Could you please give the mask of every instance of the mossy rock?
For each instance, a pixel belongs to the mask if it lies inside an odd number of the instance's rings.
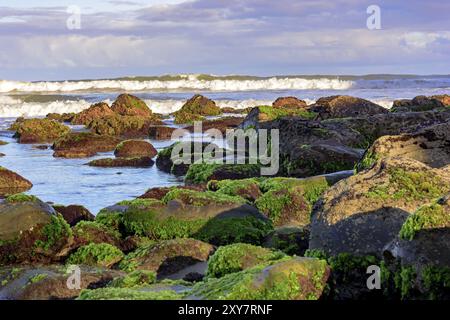
[[[195,95],[184,104],[180,110],[174,113],[175,119],[175,123],[180,124],[186,124],[191,123],[195,121],[199,121],[203,120],[203,116],[216,116],[222,113],[221,109],[217,106],[216,106],[215,102],[203,96],[199,95]]]
[[[121,288],[126,288],[141,287],[145,285],[149,285],[156,282],[156,273],[152,271],[142,270],[135,270],[124,276],[116,278],[108,284],[108,287]]]
[[[73,240],[72,232],[70,227],[61,215],[56,213],[52,207],[36,198],[27,200],[22,197],[15,196],[11,202],[6,201],[0,204],[0,264],[35,263],[47,263],[60,260],[67,253]]]
[[[446,105],[442,102],[446,100],[438,97],[437,97],[416,96],[416,97],[410,100],[408,99],[399,100],[395,100],[391,109],[390,108],[391,112],[397,113],[402,112],[420,112],[434,110],[445,109]]]
[[[121,139],[112,136],[95,134],[87,132],[73,132],[55,141],[52,148],[55,150],[53,157],[76,158],[80,158],[94,156],[98,152],[106,152],[113,151]]]
[[[94,133],[102,135],[121,136],[128,138],[147,138],[149,129],[152,125],[158,125],[162,123],[160,119],[155,116],[149,117],[113,114],[115,115],[111,115],[96,119],[90,122],[87,127]]]
[[[81,221],[72,228],[74,237],[74,246],[78,247],[92,243],[107,243],[121,248],[121,235],[118,231],[108,227],[103,224],[93,221]]]
[[[264,193],[255,202],[256,207],[270,218],[273,222],[275,226],[288,225],[294,225],[303,227],[309,225],[312,207],[324,191],[329,188],[329,183],[325,177],[316,177],[314,178],[301,179],[291,178],[269,178],[260,183],[260,187]]]
[[[157,152],[153,145],[146,141],[142,140],[125,140],[118,144],[114,151],[114,155],[117,157],[129,158],[132,157],[147,157],[152,158],[157,155]]]
[[[384,247],[393,241],[397,236],[403,224],[408,217],[424,204],[429,203],[450,191],[450,177],[446,171],[431,168],[420,162],[407,158],[398,157],[379,160],[370,170],[366,170],[339,182],[326,191],[315,207],[312,215],[310,249],[325,249],[329,254],[334,255],[343,252],[359,255],[375,255],[380,257]]]
[[[90,161],[86,165],[94,167],[111,168],[129,167],[136,168],[148,168],[154,166],[154,161],[149,157],[135,157],[125,158],[122,157],[118,158],[103,158]]]
[[[112,110],[117,113],[124,116],[139,116],[148,117],[152,116],[152,112],[145,102],[137,97],[129,94],[120,94],[113,103],[111,107]]]
[[[210,180],[207,186],[208,190],[217,192],[232,196],[238,196],[243,198],[249,201],[253,202],[257,199],[262,195],[259,185],[260,182],[259,179],[253,178],[248,179],[230,180],[229,179],[220,181],[214,180]]]
[[[260,264],[277,261],[287,256],[281,252],[248,244],[238,243],[235,244],[219,247],[215,253],[209,258],[208,263],[207,276],[219,278],[227,274],[241,271],[255,266]]]
[[[303,256],[305,252],[309,246],[309,236],[310,234],[308,228],[291,227],[287,226],[288,227],[278,227],[265,238],[262,246],[268,248],[281,251],[289,255]]]
[[[212,245],[193,239],[174,239],[172,240],[165,240],[143,246],[128,254],[120,264],[120,269],[128,272],[136,270],[143,270],[155,272],[158,277],[164,277],[178,272],[187,267],[200,262],[205,262],[215,249]]]
[[[185,295],[178,293],[169,286],[157,286],[153,288],[152,287],[134,288],[118,288],[110,287],[102,288],[91,290],[83,290],[77,299],[78,300],[181,300]]]
[[[28,190],[33,186],[31,182],[18,174],[12,171],[0,166],[0,196],[10,195],[12,194],[24,192]]]
[[[320,298],[325,288],[329,273],[329,269],[325,261],[316,259],[304,258],[295,258],[270,265],[261,265],[239,272],[226,275],[220,278],[210,278],[205,281],[195,285],[187,298],[192,298],[206,300],[316,300]]]
[[[190,165],[188,170],[186,174],[185,181],[188,183],[205,183],[211,180],[242,179],[257,177],[261,176],[261,164],[231,164],[195,163]]]
[[[14,137],[18,138],[19,143],[33,143],[52,142],[70,132],[70,128],[64,125],[57,121],[43,118],[45,119],[26,119],[19,122],[13,126],[16,132]]]
[[[69,225],[73,227],[74,226],[81,221],[92,221],[96,218],[95,217],[88,209],[83,206],[79,205],[70,205],[66,206],[62,205],[53,205],[53,207],[56,211],[60,213],[69,224]]]
[[[68,264],[77,265],[85,265],[102,267],[109,268],[116,264],[122,260],[124,256],[123,252],[115,246],[105,243],[91,243],[77,249],[74,253],[70,255],[67,261]]]
[[[87,109],[80,112],[73,116],[70,121],[72,124],[79,125],[88,125],[91,121],[107,116],[114,115],[114,111],[110,108],[108,104],[104,102],[100,102],[92,105]]]
[[[167,204],[171,201],[178,201],[185,205],[190,205],[194,206],[199,207],[210,205],[218,205],[216,206],[235,204],[244,204],[245,200],[241,197],[237,196],[231,196],[226,194],[208,191],[204,192],[186,189],[176,188],[171,191],[165,195],[162,201]]]

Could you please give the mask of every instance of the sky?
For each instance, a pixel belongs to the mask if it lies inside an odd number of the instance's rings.
[[[333,0],[105,0],[43,0],[39,1],[21,0],[0,0],[0,79],[15,80],[55,80],[109,78],[121,76],[193,73],[267,75],[330,74],[373,74],[377,73],[416,74],[450,74],[450,1],[436,0]],[[367,13],[369,5],[378,5],[381,29],[369,29],[366,22],[373,12]]]

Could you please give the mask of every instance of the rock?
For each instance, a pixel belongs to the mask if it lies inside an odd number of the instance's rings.
[[[261,166],[258,164],[215,164],[202,163],[198,164],[193,164],[189,165],[186,173],[185,181],[188,183],[205,183],[212,180],[241,179],[257,177],[261,176]]]
[[[0,157],[4,157],[5,155],[6,154],[0,153]]]
[[[150,126],[149,131],[149,137],[150,139],[159,140],[171,140],[173,131],[174,131],[178,128],[169,127],[165,126]]]
[[[383,136],[376,140],[366,153],[364,158],[358,167],[361,169],[368,169],[378,159],[385,157],[395,157],[399,156],[414,159],[434,168],[440,168],[450,164],[450,121],[424,128],[415,133],[392,136]]]
[[[227,114],[246,114],[253,108],[240,108],[226,107],[222,107],[221,109],[222,113]]]
[[[336,96],[325,97],[318,99],[314,105],[310,106],[310,110],[318,114],[320,119],[325,120],[323,119],[343,118],[352,117],[369,116],[379,114],[388,114],[388,110],[376,104],[364,99],[348,96],[337,95],[339,96]]]
[[[90,161],[87,165],[95,167],[128,167],[143,168],[147,168],[153,166],[154,162],[150,157],[134,157],[130,158],[106,158],[98,159]]]
[[[321,297],[330,273],[326,261],[322,260],[307,258],[294,258],[289,260],[276,263],[268,266],[263,264],[243,271],[230,274],[218,279],[214,278],[210,278],[205,281],[194,285],[186,299],[213,300],[219,299],[224,300],[269,300],[273,299],[288,300],[316,300]]]
[[[195,95],[184,104],[180,110],[174,113],[175,119],[175,123],[180,124],[187,123],[191,123],[198,120],[202,120],[204,116],[216,116],[221,114],[221,109],[217,106],[216,106],[215,102],[201,95]]]
[[[32,183],[18,174],[5,168],[0,166],[0,196],[4,196],[8,194],[13,194],[17,193],[24,192],[32,188]]]
[[[440,109],[445,108],[445,104],[438,99],[431,97],[422,96],[418,96],[411,100],[406,99],[402,100],[395,100],[391,109],[392,112],[416,112],[427,111],[435,109]]]
[[[207,276],[212,277],[219,278],[228,274],[237,272],[251,268],[260,264],[273,262],[287,257],[282,252],[248,244],[240,243],[219,247],[216,252],[212,255],[208,261]]]
[[[276,107],[268,106],[257,106],[250,111],[242,122],[239,126],[239,128],[246,129],[255,128],[253,129],[258,129],[261,125],[263,123],[280,119],[286,117],[298,117],[301,119],[313,119],[318,115],[310,110],[302,109],[293,109]]]
[[[7,145],[8,143],[4,141],[0,140],[0,146]]]
[[[435,95],[430,98],[438,100],[443,104],[448,107],[449,105],[450,107],[450,95],[444,94],[442,95]]]
[[[409,275],[409,278],[403,277],[401,286],[397,285],[397,289],[401,291],[402,299],[409,299],[413,298],[422,299],[448,299],[450,295],[447,284],[446,285],[450,269],[449,267],[450,263],[450,194],[448,194],[437,201],[421,207],[405,221],[396,239],[386,246],[383,254],[390,267],[394,266],[394,271],[400,274]]]
[[[89,244],[94,243],[98,244],[105,243],[115,246],[122,249],[122,242],[121,235],[118,231],[108,227],[104,225],[94,221],[81,221],[72,228],[74,238],[74,242],[71,248],[72,250]]]
[[[219,130],[222,134],[226,133],[227,129],[232,129],[236,128],[242,123],[243,119],[242,117],[223,117],[223,118],[212,120],[206,120],[202,122],[202,128],[203,132],[207,132],[206,131],[211,129],[215,129]],[[194,132],[194,126],[190,126],[183,128],[186,130],[191,131],[189,132]]]
[[[279,250],[289,255],[304,256],[305,252],[309,247],[309,236],[310,234],[308,228],[291,227],[281,227],[277,228],[271,233],[267,236],[262,244],[263,247]]]
[[[158,125],[162,124],[161,120],[155,116],[154,117],[132,116],[124,116],[116,114],[93,120],[86,126],[93,132],[97,134],[103,135],[122,136],[128,138],[145,138],[148,136],[149,128],[154,125]]]
[[[65,113],[61,114],[55,113],[50,113],[46,115],[47,120],[48,119],[55,120],[61,122],[71,122],[73,118],[76,114],[74,113]]]
[[[88,125],[91,121],[109,116],[116,113],[111,109],[107,103],[103,102],[99,102],[90,106],[89,108],[84,110],[77,114],[72,118],[71,123],[77,125]]]
[[[260,187],[263,192],[262,196],[255,201],[255,206],[271,220],[275,226],[283,226],[288,225],[302,227],[306,227],[310,224],[311,209],[323,192],[329,188],[329,183],[325,177],[315,177],[306,179],[284,178],[272,178],[261,182]]]
[[[137,97],[129,94],[120,94],[113,103],[111,107],[112,110],[117,113],[124,116],[133,116],[150,117],[152,116],[152,112],[145,102]]]
[[[76,158],[80,158],[94,156],[98,152],[106,152],[114,150],[117,145],[121,140],[116,137],[104,135],[99,135],[86,132],[80,132],[76,133],[71,133],[57,140],[53,145],[54,152],[53,157]]]
[[[145,157],[152,158],[156,156],[157,152],[153,145],[148,142],[141,140],[125,140],[118,144],[114,152],[114,156],[122,158],[141,157]]]
[[[97,222],[122,230],[124,236],[133,235],[146,236],[154,240],[167,240],[175,238],[193,238],[216,245],[220,245],[238,242],[259,244],[263,238],[272,230],[271,222],[253,207],[245,204],[245,199],[212,192],[202,192],[184,189],[175,189],[167,193],[161,201],[154,199],[137,199],[130,201],[123,201],[114,206],[102,209],[96,217]]]
[[[91,243],[87,245],[82,246],[69,256],[67,263],[74,265],[84,265],[100,267],[106,268],[110,268],[122,260],[124,256],[123,252],[115,246],[105,243]]]
[[[59,205],[53,205],[53,207],[56,211],[60,213],[70,226],[75,226],[78,222],[83,221],[92,221],[96,218],[95,217],[90,211],[83,206],[79,205],[71,205],[67,206]]]
[[[162,200],[166,194],[175,189],[186,189],[198,191],[206,191],[206,187],[199,185],[190,185],[186,186],[166,187],[158,187],[152,188],[148,190],[142,195],[137,198],[149,199],[153,199]]]
[[[67,252],[73,240],[72,233],[70,227],[61,216],[57,214],[51,206],[32,196],[20,194],[10,196],[2,203],[0,203],[0,264],[39,263],[46,263],[60,260]]]
[[[25,119],[13,125],[16,131],[14,137],[18,138],[19,143],[33,143],[52,142],[70,132],[70,128],[66,126],[55,120],[45,119]]]
[[[52,146],[46,145],[35,145],[31,148],[41,150],[46,150],[50,148]]]
[[[123,275],[123,272],[118,271],[81,266],[80,288],[68,287],[67,283],[69,275],[65,273],[67,268],[62,268],[61,265],[51,265],[43,267],[15,266],[0,271],[0,283],[5,284],[0,286],[0,299],[13,300],[63,300],[74,299],[80,294],[81,290],[89,288],[94,289],[105,285],[115,278]]]
[[[249,178],[251,179],[231,180],[223,180],[219,181],[215,180],[210,180],[207,185],[208,190],[217,192],[233,196],[239,196],[252,202],[253,202],[263,195],[260,189],[259,182],[255,179]]]
[[[164,278],[172,274],[174,274],[187,267],[195,264],[199,262],[205,262],[214,250],[214,246],[194,239],[174,239],[162,241],[139,248],[135,251],[128,254],[120,264],[121,269],[128,272],[136,270],[141,270],[152,271],[157,273],[158,278]]]
[[[356,175],[340,181],[324,193],[321,199],[314,207],[311,219],[311,230],[310,249],[319,249],[332,256],[345,252],[358,256],[367,255],[381,256],[383,248],[395,238],[407,217],[422,205],[443,194],[450,190],[450,177],[445,171],[431,168],[418,161],[406,158],[387,158],[379,161],[369,170],[361,172]]]
[[[308,108],[308,106],[306,102],[295,97],[280,97],[275,100],[272,105],[275,108],[299,109],[304,109]]]

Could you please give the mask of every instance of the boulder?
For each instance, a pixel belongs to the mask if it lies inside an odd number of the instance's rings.
[[[111,107],[112,110],[117,113],[124,116],[133,116],[150,117],[152,116],[152,112],[145,102],[137,97],[129,94],[120,94],[113,103]]]
[[[304,228],[294,227],[286,226],[288,227],[278,227],[271,233],[267,236],[262,244],[263,247],[270,248],[275,250],[279,250],[289,255],[305,256],[304,255],[309,246],[309,239],[310,233],[308,228]]]
[[[13,194],[17,193],[24,192],[32,188],[32,183],[18,174],[5,168],[0,166],[0,196],[4,196],[8,194]]]
[[[202,122],[202,128],[203,132],[204,132],[211,129],[215,129],[219,130],[222,134],[225,134],[227,130],[236,128],[242,123],[243,119],[242,117],[224,117],[219,119],[211,120],[206,120]],[[183,128],[186,130],[191,131],[189,132],[194,132],[194,128],[195,129],[193,125]]]
[[[106,243],[115,246],[119,248],[126,247],[121,238],[121,234],[117,231],[104,225],[94,221],[81,221],[72,228],[74,238],[74,242],[71,248],[73,250],[91,243],[101,244],[102,243]]]
[[[417,210],[420,206],[445,193],[450,190],[450,176],[445,171],[431,168],[420,162],[406,158],[387,158],[378,161],[370,170],[363,171],[356,175],[340,181],[325,192],[313,209],[311,220],[311,230],[310,249],[319,249],[332,256],[346,252],[357,256],[368,255],[381,256],[383,248],[395,238],[406,218]]]
[[[124,255],[122,251],[116,247],[110,244],[104,243],[89,243],[88,245],[82,246],[78,248],[75,252],[71,254],[67,260],[67,264],[78,265],[85,265],[104,268],[111,268],[123,259]]]
[[[70,128],[66,126],[55,120],[45,119],[25,119],[15,123],[12,127],[16,130],[14,137],[18,138],[19,143],[33,143],[52,142],[70,132]]]
[[[67,206],[61,205],[53,205],[53,208],[59,213],[60,213],[70,226],[75,226],[78,222],[83,221],[92,221],[96,218],[95,217],[90,211],[83,206],[79,205],[71,205]]]
[[[139,248],[133,252],[129,253],[120,264],[121,269],[128,272],[136,270],[141,270],[152,271],[156,273],[158,278],[163,278],[174,274],[188,267],[199,263],[206,262],[214,250],[212,245],[193,239],[185,238],[187,239],[180,239],[166,240],[144,246]]]
[[[217,192],[225,194],[232,196],[239,196],[251,202],[255,202],[258,198],[262,196],[262,193],[260,189],[260,185],[257,179],[249,178],[251,179],[227,180],[210,180],[207,185],[208,190]]]
[[[268,265],[262,264],[246,270],[226,275],[220,278],[210,278],[195,285],[185,298],[189,299],[212,300],[311,300],[317,300],[322,297],[330,272],[329,268],[324,260],[299,257]]]
[[[243,179],[257,177],[261,176],[261,165],[257,164],[217,164],[201,163],[197,164],[195,163],[188,166],[186,172],[183,172],[186,174],[185,181],[188,183],[202,184],[212,180],[218,180],[216,181],[231,179]]]
[[[352,117],[369,116],[377,114],[388,114],[388,110],[376,104],[364,99],[348,96],[339,95],[337,96],[324,97],[317,100],[316,103],[310,106],[310,110],[318,114],[318,117],[323,120],[325,119],[342,118]]]
[[[207,276],[219,278],[228,274],[237,272],[251,268],[260,264],[274,262],[287,256],[281,252],[249,244],[238,243],[219,247],[216,252],[212,255],[208,261]]]
[[[246,129],[255,128],[253,129],[258,129],[263,123],[272,121],[287,117],[297,117],[301,119],[314,119],[317,115],[317,114],[309,110],[301,108],[293,108],[293,109],[277,107],[269,106],[257,106],[250,111],[244,119],[239,126],[239,128]]]
[[[368,150],[359,166],[360,169],[368,168],[378,159],[385,157],[394,157],[398,156],[410,158],[421,162],[433,168],[440,168],[450,164],[450,121],[424,128],[415,133],[404,134],[393,136],[383,136],[376,140],[372,146]]]
[[[215,102],[201,95],[196,95],[191,98],[183,105],[181,109],[174,113],[175,119],[175,123],[180,124],[192,123],[192,122],[203,119],[203,116],[216,116],[221,114],[221,109],[217,106],[216,106]]]
[[[128,167],[143,168],[147,168],[153,166],[154,162],[151,157],[136,157],[124,158],[106,158],[98,159],[90,161],[87,165],[95,167],[108,167],[112,168],[117,167]]]
[[[435,109],[440,109],[445,108],[445,104],[440,100],[433,97],[418,96],[410,100],[406,99],[400,100],[395,100],[391,109],[392,112],[416,112],[427,111]],[[444,96],[442,100],[446,101]]]
[[[163,187],[158,187],[152,188],[148,190],[142,195],[137,198],[148,199],[153,199],[162,200],[166,194],[173,190],[174,189],[186,189],[198,191],[206,191],[206,187],[199,185],[189,185],[185,186]]]
[[[71,123],[77,125],[88,125],[91,121],[109,116],[116,113],[111,109],[107,103],[103,102],[99,102],[90,106],[89,108],[84,110],[77,114],[71,119]]]
[[[145,157],[152,158],[156,156],[157,152],[153,145],[148,142],[141,140],[125,140],[118,144],[114,152],[114,156],[122,158],[141,157]]]
[[[446,106],[450,106],[450,95],[446,94],[442,94],[444,95],[435,95],[430,98],[438,100],[441,102]]]
[[[32,196],[19,194],[10,196],[2,203],[0,203],[0,264],[39,263],[47,263],[60,260],[67,252],[73,240],[72,233],[70,227],[64,219],[49,205]]]
[[[73,113],[65,113],[61,114],[55,113],[50,113],[46,115],[47,120],[48,119],[55,120],[61,122],[71,122],[74,117],[77,114]]]
[[[178,128],[169,127],[165,126],[150,126],[149,129],[149,137],[150,139],[159,140],[171,140],[173,131],[174,131]]]
[[[275,108],[299,109],[304,109],[308,108],[308,106],[306,102],[295,97],[280,97],[275,100],[272,105]]]
[[[22,266],[13,266],[0,271],[0,299],[13,300],[62,300],[75,299],[83,289],[101,287],[117,277],[123,276],[123,272],[115,270],[102,269],[85,266],[80,266],[81,275],[79,288],[68,286],[68,275],[65,271],[74,272],[67,268],[61,267],[61,265],[51,265],[47,266],[36,267]]]
[[[114,114],[112,115],[96,119],[90,122],[87,126],[91,131],[97,134],[103,135],[122,136],[128,138],[147,138],[150,126],[162,124],[161,120],[155,116],[151,117],[135,116]]]
[[[71,133],[55,141],[52,147],[55,151],[53,157],[76,158],[90,157],[93,156],[98,152],[106,152],[114,150],[117,144],[122,140],[116,137],[104,135],[99,135],[86,132],[79,132],[75,133]]]

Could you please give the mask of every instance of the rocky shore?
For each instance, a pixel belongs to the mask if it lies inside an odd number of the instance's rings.
[[[65,206],[44,202],[32,195],[32,182],[7,168],[0,168],[0,299],[134,299],[138,300],[207,299],[259,300],[264,299],[315,300],[382,299],[386,300],[431,299],[446,300],[450,298],[450,98],[446,95],[395,101],[391,111],[358,97],[342,96],[325,97],[310,105],[295,97],[281,97],[271,105],[236,111],[234,115],[204,96],[195,95],[178,111],[171,115],[176,123],[192,133],[194,121],[204,120],[204,129],[217,128],[221,133],[228,129],[279,129],[280,168],[276,176],[261,176],[261,164],[177,164],[169,157],[175,144],[158,152],[146,139],[168,140],[175,128],[164,123],[165,116],[153,113],[143,100],[129,94],[120,94],[112,104],[98,103],[77,114],[49,114],[46,118],[18,119],[10,126],[18,143],[51,144],[55,158],[86,158],[86,165],[98,167],[152,167],[184,178],[185,184],[177,187],[152,188],[136,199],[123,201],[103,209],[94,215],[80,204]],[[379,287],[371,288],[368,284],[370,266],[375,266],[379,276]],[[93,155],[114,150],[114,157],[89,160]],[[80,276],[73,286],[68,284],[75,275],[71,266],[77,266]],[[84,131],[71,131],[70,124],[86,126]]]

